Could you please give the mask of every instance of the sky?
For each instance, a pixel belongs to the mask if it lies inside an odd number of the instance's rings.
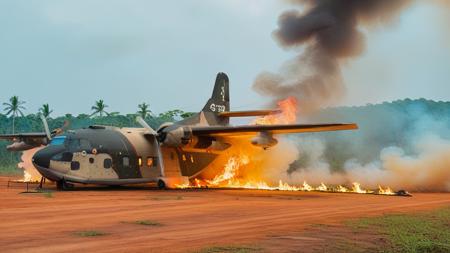
[[[283,11],[294,8],[285,1],[273,0],[188,0],[184,1],[118,0],[0,0],[0,103],[7,102],[11,96],[16,95],[26,102],[26,113],[35,113],[43,103],[49,103],[55,115],[89,113],[95,100],[104,99],[110,112],[135,113],[139,103],[147,102],[154,113],[175,109],[198,112],[210,96],[217,72],[226,72],[230,78],[231,94],[231,108],[235,110],[256,109],[265,106],[270,99],[262,97],[252,90],[252,82],[261,71],[277,71],[283,63],[297,55],[298,51],[281,49],[270,33],[277,27],[277,18]],[[343,72],[347,87],[347,95],[338,105],[361,105],[406,98],[423,98],[450,101],[450,32],[443,32],[448,30],[450,9],[446,9],[423,0],[404,11],[397,21],[386,27],[366,31],[367,49],[363,55],[346,63]]]

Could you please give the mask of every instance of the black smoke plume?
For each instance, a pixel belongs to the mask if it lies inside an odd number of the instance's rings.
[[[386,24],[392,22],[404,8],[410,4],[412,0],[291,0],[292,4],[303,6],[302,10],[293,9],[282,13],[278,22],[279,28],[272,33],[281,46],[287,49],[302,49],[301,53],[294,59],[285,63],[278,73],[264,72],[257,76],[253,88],[262,95],[270,96],[277,100],[293,95],[298,98],[300,109],[304,112],[312,111],[322,107],[335,105],[345,94],[345,87],[341,73],[341,64],[353,57],[361,55],[365,49],[365,36],[363,30],[374,26]]]

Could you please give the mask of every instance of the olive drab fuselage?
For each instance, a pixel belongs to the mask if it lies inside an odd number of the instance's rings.
[[[44,149],[37,152],[33,159],[34,164],[42,175],[51,180],[58,181],[63,179],[68,182],[98,184],[114,185],[140,183],[154,182],[163,177],[173,178],[180,177],[191,177],[199,173],[213,161],[217,155],[209,152],[193,151],[186,151],[180,148],[162,147],[155,147],[155,142],[150,139],[156,137],[146,134],[145,128],[121,128],[98,126],[92,126],[85,129],[70,131],[56,138]],[[160,157],[157,152],[163,152]]]

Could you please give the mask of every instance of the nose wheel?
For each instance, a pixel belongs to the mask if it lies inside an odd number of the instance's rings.
[[[57,181],[57,189],[62,191],[69,190],[74,188],[74,185],[65,181],[64,179]]]

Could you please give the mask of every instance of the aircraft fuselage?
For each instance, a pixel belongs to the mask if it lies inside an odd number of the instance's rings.
[[[146,128],[121,128],[97,126],[87,128],[68,132],[64,135],[58,136],[46,147],[36,153],[33,158],[33,163],[37,169],[44,177],[57,182],[63,180],[67,182],[90,184],[117,185],[156,182],[161,178],[178,178],[183,177],[188,178],[197,174],[213,161],[217,154],[208,153],[203,150],[187,151],[179,148],[161,147],[154,147],[158,144],[150,139],[155,137],[146,134]]]

